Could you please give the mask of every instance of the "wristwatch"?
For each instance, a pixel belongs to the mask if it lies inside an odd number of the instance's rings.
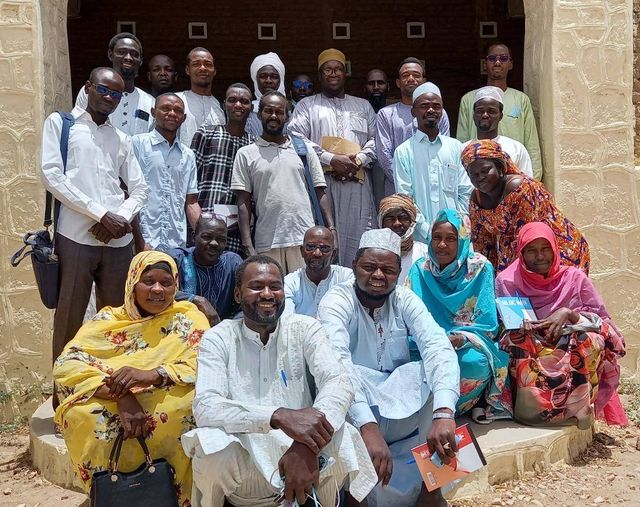
[[[433,420],[440,419],[449,419],[453,420],[455,419],[454,414],[451,414],[447,412],[434,412],[432,418]]]
[[[162,379],[162,383],[158,386],[157,387],[161,388],[166,386],[169,381],[169,377],[167,371],[161,366],[160,366],[155,369],[158,374]]]

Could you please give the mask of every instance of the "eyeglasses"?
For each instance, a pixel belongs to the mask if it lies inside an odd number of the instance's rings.
[[[200,216],[200,219],[205,220],[210,220],[214,219],[222,221],[227,227],[228,225],[228,217],[226,216],[211,212],[202,212]]]
[[[322,70],[323,75],[328,76],[329,76],[333,74],[339,75],[337,74],[343,74],[347,71],[342,67],[324,67]]]
[[[317,249],[319,249],[321,253],[326,254],[330,252],[331,252],[332,248],[330,245],[322,244],[306,243],[304,246],[305,251],[309,253],[313,252]]]
[[[486,56],[486,60],[492,63],[496,63],[494,62],[499,61],[502,63],[506,63],[510,61],[511,59],[510,55],[503,54],[499,54],[501,55],[488,55]]]
[[[301,88],[305,89],[310,90],[313,88],[313,83],[312,83],[308,81],[295,80],[294,82],[293,80],[293,87],[296,88]]]
[[[95,88],[98,94],[105,96],[109,95],[112,99],[118,101],[122,99],[123,93],[119,91],[112,90],[104,85],[91,82],[91,83]]]

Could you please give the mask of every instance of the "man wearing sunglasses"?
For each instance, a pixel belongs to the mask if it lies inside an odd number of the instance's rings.
[[[313,83],[311,79],[307,74],[301,74],[296,76],[292,83],[292,86],[290,91],[291,99],[290,103],[291,111],[293,111],[298,102],[304,98],[313,95],[314,91],[314,87]]]
[[[306,266],[295,271],[285,276],[284,281],[285,297],[285,314],[293,313],[316,317],[318,303],[329,289],[337,284],[354,280],[353,270],[349,268],[331,264],[335,251],[333,236],[330,230],[322,226],[315,226],[306,231],[300,251]]]
[[[508,47],[503,44],[495,44],[490,47],[486,55],[487,86],[494,86],[499,88],[504,92],[503,101],[503,117],[499,124],[498,134],[516,140],[525,146],[531,159],[534,178],[539,181],[543,178],[543,172],[538,133],[530,101],[526,94],[507,85],[508,72],[513,69],[513,60]],[[457,129],[457,137],[462,143],[475,138],[476,132],[476,126],[474,122],[474,107],[476,90],[472,90],[461,98]]]
[[[71,112],[74,122],[69,131],[69,145],[74,147],[67,151],[66,168],[63,161],[60,145],[63,121],[58,113],[51,114],[44,123],[41,156],[41,178],[45,187],[61,205],[55,231],[55,249],[60,261],[60,293],[54,318],[53,359],[57,358],[64,346],[76,333],[82,324],[94,281],[96,286],[97,307],[122,305],[125,285],[129,264],[133,256],[131,222],[147,201],[148,189],[133,151],[131,139],[111,124],[110,117],[121,99],[125,84],[121,76],[113,69],[102,67],[93,70],[84,87],[87,98],[86,109],[76,106]],[[128,197],[120,186],[121,179],[128,189]]]
[[[142,63],[142,46],[140,41],[134,34],[123,32],[114,36],[109,43],[107,56],[112,65],[113,70],[119,74],[124,82],[124,89],[119,102],[109,118],[112,125],[130,136],[151,131],[152,124],[151,111],[155,102],[155,98],[143,90],[135,86],[135,79]],[[87,94],[84,87],[78,93],[75,105],[84,109],[87,105]]]

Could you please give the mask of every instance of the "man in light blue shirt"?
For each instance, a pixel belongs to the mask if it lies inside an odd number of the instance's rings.
[[[468,203],[473,187],[461,162],[461,144],[458,140],[441,134],[438,127],[443,110],[441,93],[438,87],[431,82],[427,82],[416,88],[413,94],[413,103],[412,114],[417,119],[418,130],[396,149],[394,157],[394,177],[396,192],[411,195],[419,210],[414,236],[419,241],[426,242],[430,225],[439,211],[446,208],[455,209],[463,213],[468,213]]]
[[[305,233],[303,244],[300,248],[302,256],[306,266],[286,275],[284,279],[285,298],[285,314],[293,313],[316,317],[318,304],[326,292],[334,285],[354,280],[353,269],[331,264],[335,251],[333,235],[330,230],[323,226],[314,226]]]
[[[183,101],[176,94],[166,93],[157,98],[151,113],[155,120],[155,128],[152,132],[136,135],[132,139],[134,151],[150,190],[148,202],[140,212],[140,225],[146,248],[165,251],[186,246],[187,219],[194,228],[200,214],[200,207],[198,203],[197,172],[194,153],[190,149],[180,142],[176,135],[179,128],[186,118]]]

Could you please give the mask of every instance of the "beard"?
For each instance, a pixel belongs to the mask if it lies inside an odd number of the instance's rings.
[[[376,301],[377,302],[386,300],[389,296],[395,289],[394,287],[383,294],[379,294],[373,295],[362,289],[361,289],[356,281],[354,284],[355,290],[357,295],[359,295],[365,299],[372,301]]]
[[[246,317],[251,320],[258,324],[272,324],[278,321],[282,314],[285,308],[284,300],[281,301],[276,301],[276,310],[274,314],[269,316],[260,315],[257,309],[257,306],[251,305],[244,302],[245,301],[241,302],[241,308],[245,316]]]
[[[369,97],[369,101],[371,105],[376,113],[382,108],[386,106],[386,95],[384,94],[374,94]]]
[[[284,130],[284,124],[279,125],[277,128],[271,128],[265,124],[263,124],[263,131],[269,135],[272,136],[281,136]]]

